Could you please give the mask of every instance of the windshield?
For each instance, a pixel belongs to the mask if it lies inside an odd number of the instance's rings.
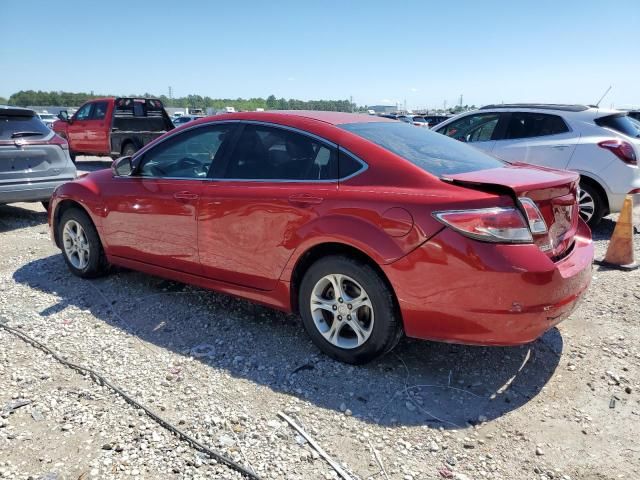
[[[413,117],[413,121],[417,123],[426,123],[426,120],[422,117]]]
[[[599,126],[609,128],[628,136],[635,138],[640,138],[640,123],[625,114],[617,114],[595,119],[595,123]]]
[[[19,132],[29,132],[29,136],[49,135],[51,132],[42,122],[37,116],[21,115],[8,115],[0,113],[0,140],[9,140],[16,137],[13,135]]]
[[[436,176],[441,176],[502,167],[503,162],[470,146],[427,129],[417,128],[407,124],[391,122],[357,123],[338,125],[342,128],[376,144],[404,158],[424,170]]]

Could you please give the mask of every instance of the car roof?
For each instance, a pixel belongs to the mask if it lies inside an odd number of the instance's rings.
[[[511,108],[527,108],[539,110],[556,110],[574,112],[579,112],[587,110],[592,107],[588,106],[575,104],[552,104],[530,103],[512,103],[510,104],[493,104],[482,106],[480,110],[490,109]]]
[[[213,119],[218,119],[261,120],[268,120],[275,121],[279,118],[285,119],[302,118],[310,119],[319,121],[333,125],[356,123],[366,123],[394,121],[383,117],[373,116],[366,114],[361,114],[341,112],[319,111],[289,110],[279,110],[275,111],[255,112],[240,112],[216,115],[208,118]]]
[[[12,106],[4,105],[0,105],[0,113],[7,115],[13,115],[22,116],[29,115],[34,116],[37,114],[34,110],[21,107]]]

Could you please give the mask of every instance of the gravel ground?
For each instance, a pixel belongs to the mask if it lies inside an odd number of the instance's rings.
[[[155,412],[201,442],[250,467],[264,479],[334,479],[337,473],[276,412],[286,412],[355,478],[394,479],[636,479],[640,470],[640,325],[640,270],[625,272],[594,267],[591,290],[573,316],[532,344],[513,348],[482,348],[406,340],[383,359],[360,368],[341,364],[320,354],[306,337],[297,317],[283,314],[230,297],[130,271],[119,270],[104,278],[88,281],[71,276],[49,238],[45,211],[37,204],[0,205],[0,320],[23,330],[74,363],[93,368]],[[201,454],[110,391],[0,329],[0,478],[33,479],[172,479],[241,478],[239,474]],[[598,257],[604,253],[614,222],[607,218],[594,234]],[[93,169],[106,164],[85,161],[82,168]],[[636,234],[636,257],[640,258],[640,243]]]

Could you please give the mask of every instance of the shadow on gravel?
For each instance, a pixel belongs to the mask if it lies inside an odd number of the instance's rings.
[[[13,205],[0,205],[0,233],[31,227],[47,223],[47,214],[43,207],[39,204],[35,204],[39,210],[37,211],[23,208]]]
[[[463,428],[482,420],[492,420],[520,407],[536,396],[554,373],[563,349],[563,339],[556,328],[528,346],[504,348],[473,347],[411,340],[405,340],[392,352],[378,361],[359,367],[338,363],[318,352],[308,339],[298,318],[227,296],[134,272],[119,270],[106,277],[91,281],[79,279],[69,273],[60,254],[27,263],[13,274],[17,282],[58,297],[57,303],[39,312],[44,317],[60,312],[70,305],[89,310],[98,319],[163,348],[185,355],[192,355],[211,368],[225,370],[232,376],[307,400],[319,407],[339,411],[346,407],[365,421],[383,425],[427,425],[450,429]]]

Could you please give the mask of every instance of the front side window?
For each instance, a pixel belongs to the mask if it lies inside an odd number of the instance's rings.
[[[221,150],[221,145],[228,136],[232,127],[231,125],[220,125],[199,128],[179,134],[161,143],[144,154],[137,172],[138,176],[153,177],[189,178],[202,179],[206,177],[209,170],[216,160],[217,155]]]
[[[328,180],[337,179],[338,173],[338,161],[335,149],[302,134],[283,129],[257,125],[246,125],[230,158],[225,177],[230,179],[257,180],[284,180],[299,181]]]
[[[88,103],[83,106],[76,112],[75,119],[78,120],[85,120],[89,119],[91,112],[92,107],[93,105],[92,103]]]
[[[94,103],[94,108],[91,117],[91,119],[96,120],[102,120],[105,118],[107,109],[107,102],[98,102]]]
[[[534,137],[553,135],[570,131],[562,118],[556,115],[528,112],[515,112],[511,114],[505,133],[504,139],[514,139]]]
[[[408,124],[397,122],[373,122],[365,123],[341,124],[340,127],[376,144],[397,155],[409,161],[422,169],[436,176],[440,176],[501,167],[505,166],[503,162],[476,149],[430,130],[422,128],[416,128]]]
[[[491,140],[499,120],[500,116],[498,113],[484,113],[482,114],[468,115],[453,122],[437,130],[437,132],[464,142],[478,142]]]

